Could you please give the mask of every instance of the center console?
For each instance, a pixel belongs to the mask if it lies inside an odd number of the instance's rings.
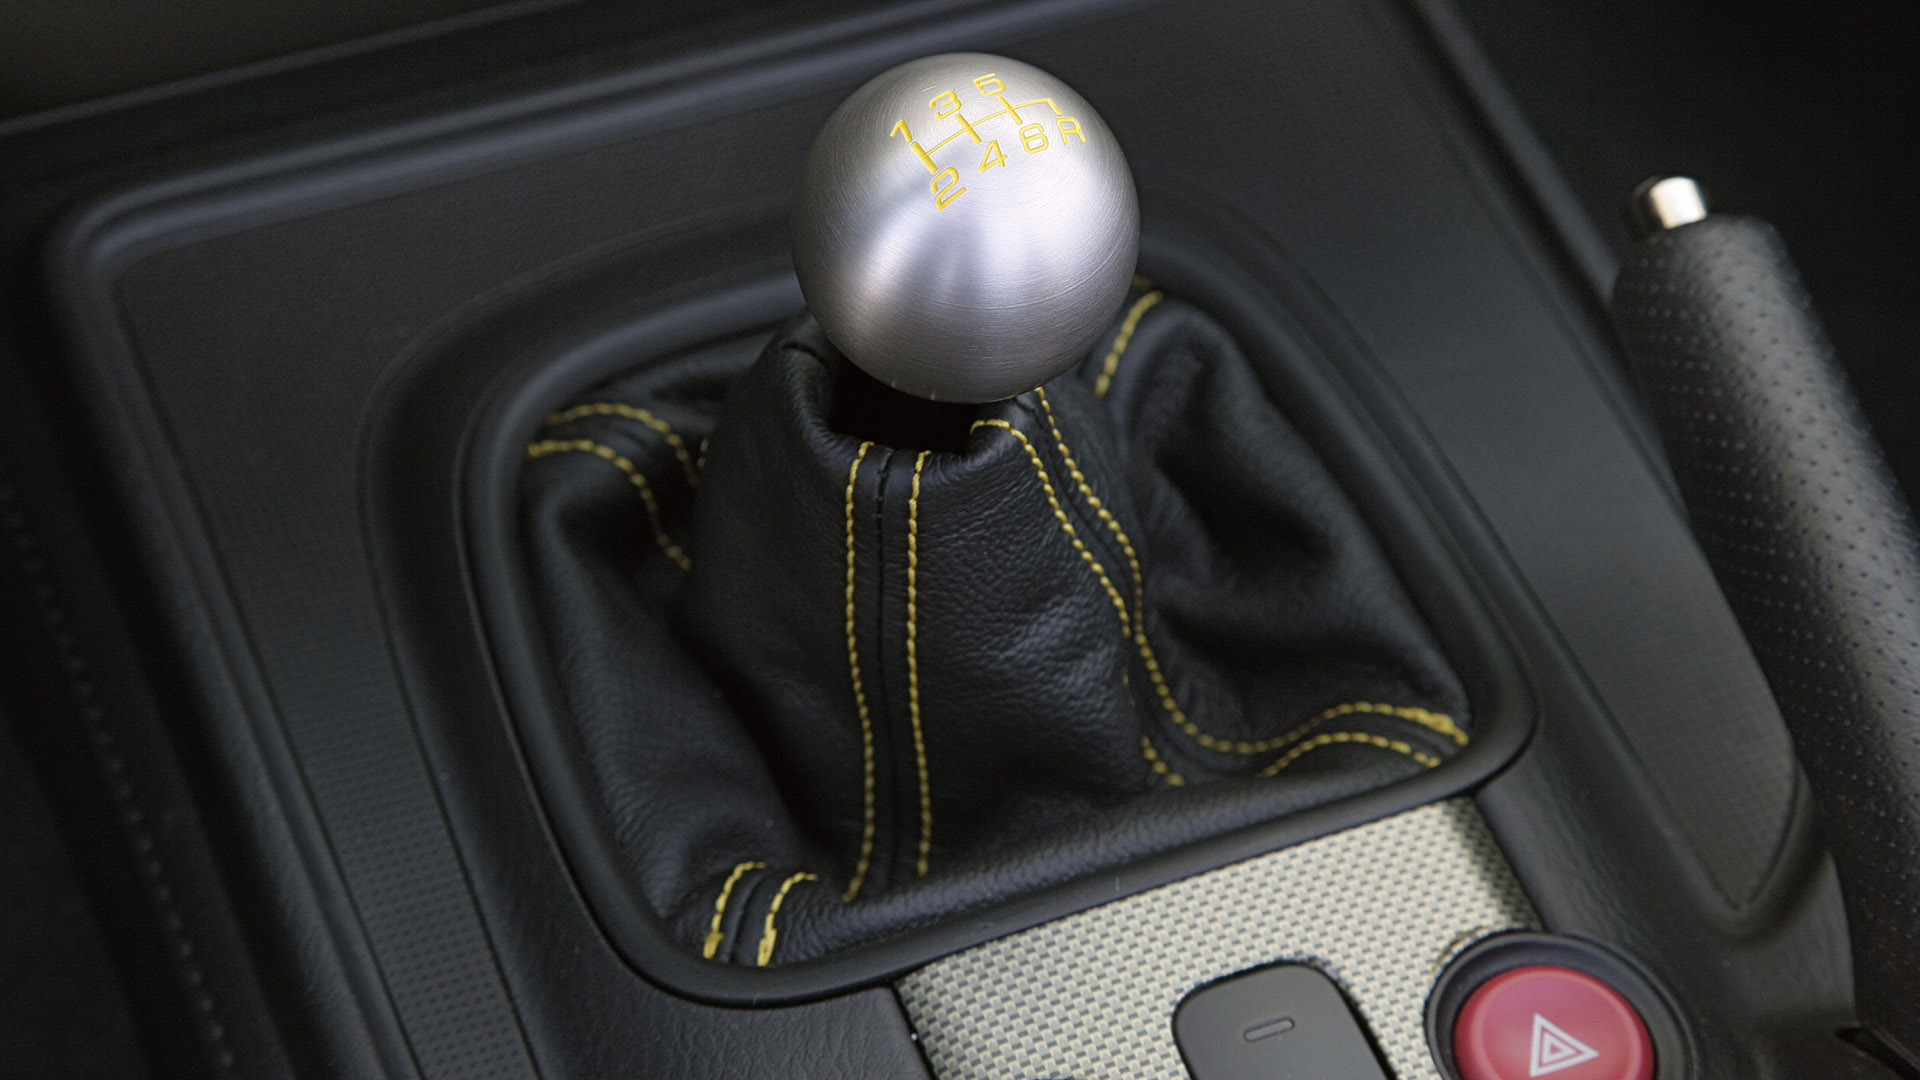
[[[1624,386],[1604,305],[1615,269],[1447,7],[1431,2],[934,1],[727,20],[515,85],[225,153],[81,205],[45,243],[66,411],[91,434],[130,526],[118,542],[165,619],[158,664],[189,702],[195,814],[221,822],[216,865],[234,888],[233,998],[268,1002],[273,1032],[237,1049],[217,999],[193,1023],[234,1068],[399,1075],[990,1078],[1289,1075],[1655,1077],[1888,1075],[1838,1038],[1852,1011],[1846,916],[1775,701],[1688,527],[1658,442]],[[1137,248],[1066,308],[1089,312],[1046,347],[1011,293],[944,333],[834,306],[835,282],[939,290],[906,267],[805,261],[830,228],[788,215],[817,131],[856,89],[897,64],[961,50],[1014,58],[1062,86],[1023,94],[1013,67],[963,71],[970,167],[991,140],[1026,174],[1114,139],[1137,193]],[[947,185],[917,114],[894,152],[936,215],[996,196],[988,163]],[[987,113],[1044,99],[1049,158],[989,129]],[[1052,368],[980,390],[952,380],[981,356]]]

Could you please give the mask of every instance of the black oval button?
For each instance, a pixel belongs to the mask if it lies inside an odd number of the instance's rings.
[[[1179,1005],[1174,1016],[1175,1037],[1194,1080],[1372,1080],[1386,1080],[1386,1075],[1344,997],[1330,979],[1314,969],[1297,965],[1282,965],[1240,974],[1194,991]]]

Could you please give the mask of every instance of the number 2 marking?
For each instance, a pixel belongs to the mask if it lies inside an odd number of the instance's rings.
[[[935,198],[938,211],[942,211],[968,189],[958,185],[959,175],[955,168],[949,167],[938,172],[929,185]]]

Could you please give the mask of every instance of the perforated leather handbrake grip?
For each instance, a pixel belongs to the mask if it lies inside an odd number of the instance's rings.
[[[1777,232],[1759,219],[1717,215],[1655,233],[1638,243],[1624,263],[1613,297],[1613,314],[1627,344],[1632,375],[1665,445],[1695,533],[1781,707],[1811,785],[1822,832],[1837,864],[1851,930],[1857,1004],[1862,1023],[1893,1049],[1920,1064],[1920,549],[1912,519]]]

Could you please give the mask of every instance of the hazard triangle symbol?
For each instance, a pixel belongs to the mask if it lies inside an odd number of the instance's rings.
[[[1556,1073],[1598,1058],[1599,1053],[1541,1015],[1536,1013],[1533,1018],[1529,1072],[1529,1077],[1538,1077]]]

